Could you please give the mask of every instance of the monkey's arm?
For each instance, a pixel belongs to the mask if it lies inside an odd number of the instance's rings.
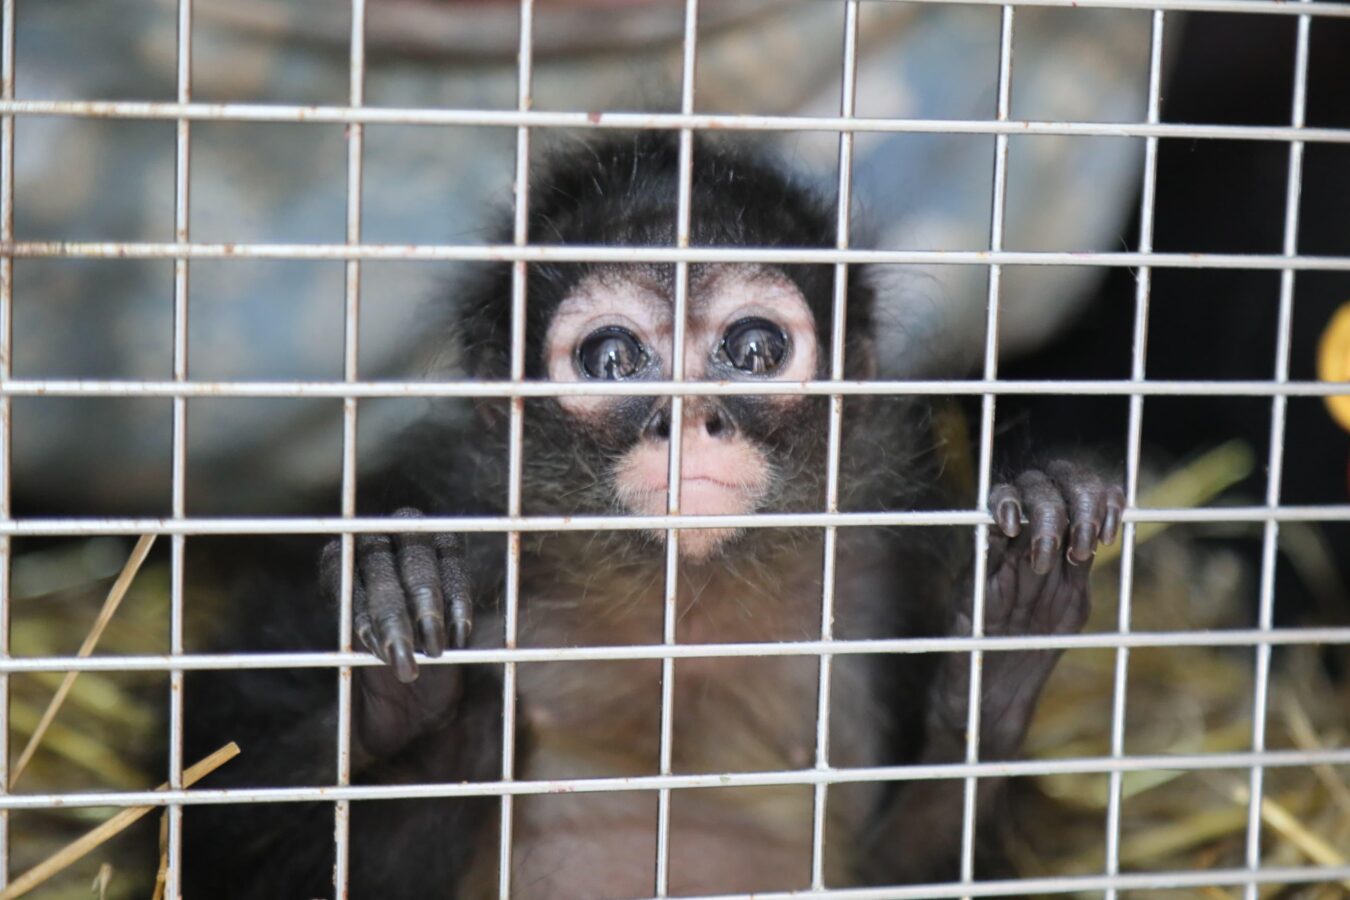
[[[488,672],[468,672],[460,665],[413,666],[413,681],[405,683],[391,661],[412,663],[412,650],[391,652],[401,639],[415,640],[418,651],[440,650],[449,640],[460,646],[468,639],[468,582],[456,536],[401,534],[358,536],[354,576],[353,631],[387,663],[353,669],[351,763],[354,782],[451,781],[492,777],[483,760],[498,758],[492,712],[501,692]],[[237,739],[244,754],[212,776],[205,786],[233,788],[332,785],[336,775],[337,675],[329,669],[257,670],[196,673],[189,689],[197,714],[190,717],[192,750],[217,746],[225,739]],[[262,806],[210,805],[192,808],[185,819],[185,856],[192,896],[313,896],[331,893],[333,810],[328,803],[285,803]],[[341,575],[341,540],[333,540],[322,551],[316,585],[312,545],[277,559],[241,554],[259,565],[259,583],[237,593],[264,644],[332,646],[331,624]],[[464,804],[409,803],[362,805],[353,815],[383,820],[374,845],[362,849],[373,861],[388,856],[433,873],[450,864],[443,845],[414,840],[411,822],[435,822],[428,832],[466,834]],[[373,871],[370,860],[359,867],[363,879]]]
[[[985,593],[984,635],[994,636],[1071,634],[1081,630],[1089,612],[1088,575],[1097,544],[1114,541],[1124,511],[1124,493],[1085,467],[1055,461],[1043,471],[1031,470],[991,491],[990,504],[996,523],[991,533]],[[863,862],[871,881],[906,883],[951,881],[959,878],[964,788],[963,779],[902,782],[872,833]],[[1033,714],[1038,697],[1061,652],[1056,650],[986,651],[982,660],[979,759],[1007,760],[1017,755]],[[917,763],[951,763],[965,760],[970,686],[970,654],[948,654],[940,661],[926,699],[924,744]],[[980,778],[976,798],[977,870],[999,866],[998,827],[1006,818],[998,811],[1006,779]],[[951,636],[971,635],[973,593],[968,582],[953,602]],[[1029,525],[1020,523],[1025,511]]]
[[[473,608],[461,537],[446,533],[359,534],[355,540],[355,568],[352,587],[353,632],[359,640],[387,665],[358,669],[353,713],[359,749],[375,759],[395,753],[412,740],[447,722],[463,690],[459,666],[433,666],[420,673],[413,656],[416,649],[431,657],[440,656],[448,644],[458,649],[467,646],[473,623]],[[341,541],[336,539],[325,546],[320,562],[320,582],[326,595],[337,598],[341,576]],[[406,506],[392,514],[399,518],[421,518],[420,511]]]

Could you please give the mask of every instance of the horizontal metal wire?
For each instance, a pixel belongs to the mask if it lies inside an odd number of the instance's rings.
[[[0,255],[18,258],[249,259],[422,261],[656,263],[838,264],[970,265],[1102,267],[1322,271],[1350,271],[1350,256],[1285,256],[1273,254],[1162,253],[1065,251],[903,250],[798,248],[672,247],[560,245],[492,245],[268,243],[232,243],[17,241],[0,244]]]
[[[1074,8],[1223,13],[1244,13],[1301,16],[1322,16],[1343,17],[1350,16],[1350,3],[1321,2],[1301,5],[1280,0],[1013,0],[1009,2],[1005,0],[890,0],[896,2],[944,5],[958,5],[1030,7],[1067,7]]]
[[[0,383],[0,397],[259,398],[484,398],[586,396],[686,396],[847,395],[851,396],[972,395],[1268,397],[1273,396],[1325,397],[1350,394],[1350,382],[1295,382],[1200,380],[1168,381],[1096,380],[1009,380],[769,381],[627,381],[623,382],[395,381],[338,382],[334,381],[197,381],[34,379],[18,379]]]
[[[1228,769],[1300,767],[1350,764],[1350,748],[1309,751],[1293,750],[1173,755],[1136,755],[1122,758],[1102,757],[822,769],[509,781],[286,787],[22,794],[0,796],[0,809],[160,806],[180,802],[195,805],[217,805],[235,803],[279,803],[350,800],[417,799],[535,795],[565,793],[605,793],[640,790],[725,788],[934,780],[973,777],[1017,777],[1147,771],[1207,771]]]
[[[833,898],[837,900],[928,900],[932,898],[1031,896],[1050,893],[1093,893],[1111,889],[1124,890],[1168,889],[1233,886],[1252,884],[1294,884],[1343,881],[1350,872],[1350,866],[1284,868],[1266,867],[1257,872],[1241,869],[1135,873],[1109,875],[1047,876],[1035,878],[887,887],[765,892],[742,894],[687,896],[681,900],[799,900],[803,898]]]
[[[222,121],[289,123],[364,124],[638,130],[803,131],[994,135],[1061,136],[1326,142],[1350,143],[1350,129],[1259,125],[1226,125],[1195,123],[1122,123],[1071,121],[895,118],[586,111],[522,111],[511,109],[437,109],[421,107],[390,107],[229,103],[181,103],[164,101],[0,100],[0,115],[157,120]],[[1308,9],[1330,16],[1345,16],[1350,5],[1317,3]],[[1251,2],[1272,12],[1285,4]],[[1070,5],[1056,1],[1045,5]]]
[[[683,659],[965,652],[978,649],[988,652],[1042,649],[1182,648],[1249,647],[1260,645],[1350,645],[1350,627],[1325,627],[1273,629],[1238,629],[1217,631],[1119,632],[1037,635],[772,642],[719,644],[666,644],[477,649],[456,650],[435,659],[417,655],[419,665],[455,665]],[[246,670],[377,666],[383,664],[369,653],[299,652],[112,656],[55,656],[0,659],[0,673],[85,671],[108,672],[156,672],[174,670]]]
[[[647,515],[432,517],[415,519],[380,517],[340,518],[336,517],[114,518],[45,518],[0,520],[0,536],[66,536],[172,534],[205,535],[287,534],[435,533],[440,532],[475,533],[520,531],[543,532],[615,530],[724,529],[810,527],[876,527],[995,524],[987,512],[968,510],[928,511],[823,513],[764,513],[733,515]],[[1214,523],[1315,522],[1350,521],[1350,505],[1204,507],[1200,508],[1136,508],[1125,511],[1125,522]]]

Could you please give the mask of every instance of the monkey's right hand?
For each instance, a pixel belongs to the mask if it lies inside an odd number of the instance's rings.
[[[455,647],[466,647],[472,626],[472,605],[461,537],[447,533],[358,534],[355,538],[356,563],[353,586],[353,628],[360,641],[391,668],[399,681],[407,685],[419,677],[413,655],[416,648],[428,656],[440,656],[447,644],[447,634]],[[320,560],[320,581],[330,598],[338,598],[341,579],[341,538],[326,544]],[[392,514],[400,518],[421,518],[421,511],[405,507]]]

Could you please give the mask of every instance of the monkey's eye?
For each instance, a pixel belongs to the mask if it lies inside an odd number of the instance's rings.
[[[721,345],[721,350],[726,359],[736,368],[745,372],[758,375],[769,374],[775,371],[783,362],[787,352],[788,340],[782,329],[770,321],[762,318],[752,317],[737,321],[728,328]]]
[[[591,333],[581,342],[576,351],[577,363],[581,372],[589,378],[607,380],[620,380],[631,377],[645,365],[648,358],[645,350],[635,336],[628,330],[617,326],[606,326]]]

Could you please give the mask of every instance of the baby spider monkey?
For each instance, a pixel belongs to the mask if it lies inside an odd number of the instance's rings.
[[[504,646],[505,541],[502,535],[398,532],[356,536],[352,632],[382,663],[353,670],[350,768],[356,785],[495,783],[503,778],[502,666],[426,663],[466,649]],[[823,528],[701,527],[678,531],[677,643],[768,643],[768,655],[685,657],[673,663],[671,771],[676,774],[809,770],[817,761],[818,656],[772,650],[773,642],[819,639],[825,556]],[[1125,505],[1121,488],[1083,465],[1057,460],[994,487],[984,631],[992,635],[1076,633],[1088,614],[1088,573],[1098,544],[1115,539]],[[672,376],[674,264],[535,262],[526,271],[525,374],[558,384],[666,381]],[[680,419],[680,513],[694,516],[825,510],[829,398],[800,393],[687,396]],[[689,265],[683,357],[687,380],[764,385],[829,378],[835,267],[800,263],[697,263]],[[521,503],[525,515],[665,514],[672,422],[670,397],[570,394],[528,401],[524,416]],[[661,661],[626,659],[518,663],[513,780],[636,777],[660,772]],[[662,643],[666,531],[526,532],[521,539],[516,646],[551,648]],[[963,761],[969,708],[969,654],[840,653],[832,657],[827,760],[833,769]],[[511,896],[526,898],[621,898],[653,895],[659,801],[654,790],[526,793],[513,798]],[[203,786],[333,785],[337,710],[331,669],[201,673],[188,682],[189,753],[237,739],[244,753]],[[809,784],[673,789],[669,809],[669,888],[672,896],[809,888],[815,793]],[[973,596],[970,529],[845,527],[836,532],[832,633],[842,639],[970,634]],[[486,897],[498,894],[498,799],[469,797],[353,801],[350,814],[349,885],[354,898]],[[528,194],[531,245],[673,246],[680,151],[671,136],[648,134],[604,140],[550,159]],[[332,803],[191,805],[184,814],[184,895],[197,898],[333,896]],[[962,780],[836,783],[826,793],[824,874],[829,887],[954,880],[960,872]],[[431,414],[401,440],[395,461],[363,487],[361,513],[402,518],[505,514],[509,419],[501,402],[479,401],[470,415]],[[692,245],[758,248],[833,247],[833,209],[754,150],[700,138],[692,152]],[[851,397],[844,408],[838,497],[841,510],[948,509],[962,501],[943,491],[927,405],[915,397]],[[237,629],[255,649],[334,646],[341,541],[236,558]],[[450,323],[445,336],[474,380],[508,379],[512,329],[510,265],[489,266],[444,299]],[[1016,755],[1056,651],[988,651],[982,678],[980,758],[1005,759]],[[865,267],[848,270],[844,342],[846,379],[873,376],[873,283]],[[983,779],[977,793],[978,865],[998,872],[999,779]]]

